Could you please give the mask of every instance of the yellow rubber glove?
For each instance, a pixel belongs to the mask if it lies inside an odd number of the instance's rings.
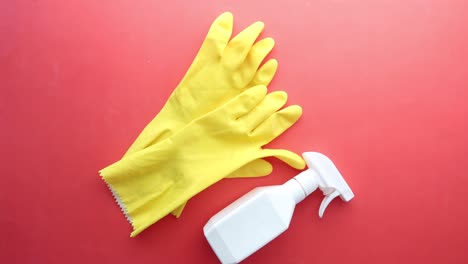
[[[134,153],[159,142],[167,138],[193,120],[210,111],[215,109],[247,88],[256,85],[268,85],[272,79],[277,69],[277,61],[272,59],[259,68],[261,63],[272,49],[274,45],[274,40],[268,37],[253,44],[264,28],[263,22],[256,22],[231,39],[233,24],[233,17],[231,13],[223,13],[213,23],[195,59],[183,79],[174,91],[161,111],[147,126],[128,150],[125,156]],[[260,159],[250,163],[226,177],[249,177],[264,176],[270,174],[272,170],[271,164],[264,160]],[[180,215],[184,206],[183,205],[172,213],[177,217]]]
[[[267,86],[276,72],[277,64],[276,60],[270,60],[259,69],[260,64],[272,49],[274,45],[273,39],[267,38],[254,43],[264,27],[263,22],[256,22],[244,30],[230,41],[233,24],[233,18],[231,13],[223,13],[213,23],[202,45],[191,66],[162,109],[158,114],[145,128],[128,150],[126,155],[139,151],[170,136],[176,131],[195,119],[218,107],[250,87],[261,84]]]
[[[274,92],[266,95],[267,90],[265,86],[257,86],[247,90],[222,106],[211,112],[191,122],[166,140],[128,156],[100,171],[101,175],[113,192],[116,198],[133,227],[132,237],[138,234],[149,226],[168,214],[183,203],[198,193],[251,161],[270,156],[276,156],[296,169],[303,169],[305,164],[302,158],[296,154],[286,150],[278,149],[262,149],[261,147],[274,139],[295,123],[303,112],[299,106],[291,106],[279,111],[286,101],[286,94],[282,92]]]

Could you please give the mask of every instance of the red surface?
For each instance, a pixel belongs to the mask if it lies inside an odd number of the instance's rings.
[[[466,1],[373,1],[261,1],[184,3],[177,1],[0,1],[0,141],[1,145],[0,224],[0,262],[9,263],[217,263],[217,259],[203,236],[202,227],[211,216],[235,199],[256,186],[282,183],[297,173],[274,159],[275,172],[267,178],[224,180],[192,199],[180,219],[167,217],[133,239],[129,238],[130,228],[97,173],[99,169],[118,159],[147,122],[157,113],[190,64],[213,19],[226,9],[234,12],[236,32],[258,19],[266,23],[264,35],[274,37],[277,44],[272,56],[278,59],[280,68],[270,90],[287,90],[291,103],[303,105],[304,114],[300,122],[270,145],[298,151],[321,151],[333,159],[357,196],[348,204],[338,201],[332,203],[321,221],[316,214],[322,196],[316,193],[298,206],[289,230],[250,258],[244,263],[468,263],[468,213],[467,209],[468,121],[468,5]]]

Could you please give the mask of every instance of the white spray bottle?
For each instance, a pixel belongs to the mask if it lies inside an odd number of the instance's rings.
[[[274,239],[288,228],[294,211],[295,205],[318,188],[322,191],[325,196],[320,206],[319,214],[321,218],[326,208],[333,199],[339,196],[347,203],[355,196],[331,160],[322,154],[315,152],[307,152],[302,155],[309,168],[282,185],[262,187],[254,189],[231,204],[210,219],[204,227],[204,233],[210,245],[222,263],[237,263],[243,260]]]

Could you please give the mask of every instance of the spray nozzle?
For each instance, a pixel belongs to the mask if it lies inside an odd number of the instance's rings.
[[[322,191],[325,196],[320,206],[319,212],[319,216],[322,217],[326,208],[331,202],[335,198],[339,196],[346,202],[350,201],[354,196],[353,192],[331,160],[323,154],[316,152],[303,152],[303,157],[309,168],[298,175],[295,178],[302,187],[307,196],[318,188]]]

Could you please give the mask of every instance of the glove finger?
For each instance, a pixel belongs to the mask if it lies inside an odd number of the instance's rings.
[[[232,34],[233,24],[233,16],[230,12],[225,12],[216,18],[212,24],[198,53],[197,57],[204,57],[201,59],[210,58],[219,58],[222,54],[226,47],[230,39]]]
[[[266,38],[259,41],[253,45],[241,67],[239,68],[242,72],[242,76],[247,76],[253,78],[260,65],[268,54],[270,53],[273,48],[275,44],[274,40],[271,38]]]
[[[277,91],[267,94],[265,97],[253,110],[244,116],[238,119],[244,123],[246,127],[252,129],[257,127],[261,123],[267,119],[282,107],[284,106],[287,100],[287,94],[282,91]]]
[[[187,203],[188,202],[185,202],[182,204],[170,213],[173,215],[177,218],[179,218],[182,213],[182,212],[185,207]]]
[[[256,159],[246,164],[229,175],[225,178],[243,178],[256,177],[260,177],[268,175],[272,172],[272,165],[268,161],[261,159]]]
[[[238,68],[242,63],[251,49],[253,44],[257,38],[263,30],[264,26],[263,22],[255,22],[232,39],[227,45],[222,55],[222,60],[225,64],[231,68]]]
[[[223,116],[221,117],[226,119],[226,115],[236,119],[248,113],[258,104],[262,101],[265,96],[267,92],[267,87],[260,85],[248,89],[225,104],[218,113]]]
[[[268,157],[273,156],[279,159],[295,169],[299,169],[301,170],[305,168],[305,162],[301,156],[297,154],[287,150],[281,149],[263,149],[262,152],[261,157]]]
[[[263,144],[263,145],[268,143],[280,135],[295,123],[299,119],[302,114],[302,108],[297,105],[293,105],[274,113],[263,122],[250,132],[251,136],[260,138]]]
[[[264,64],[259,68],[249,85],[246,87],[251,87],[257,85],[263,85],[268,86],[274,77],[277,70],[278,64],[277,60],[274,59],[270,59]]]

